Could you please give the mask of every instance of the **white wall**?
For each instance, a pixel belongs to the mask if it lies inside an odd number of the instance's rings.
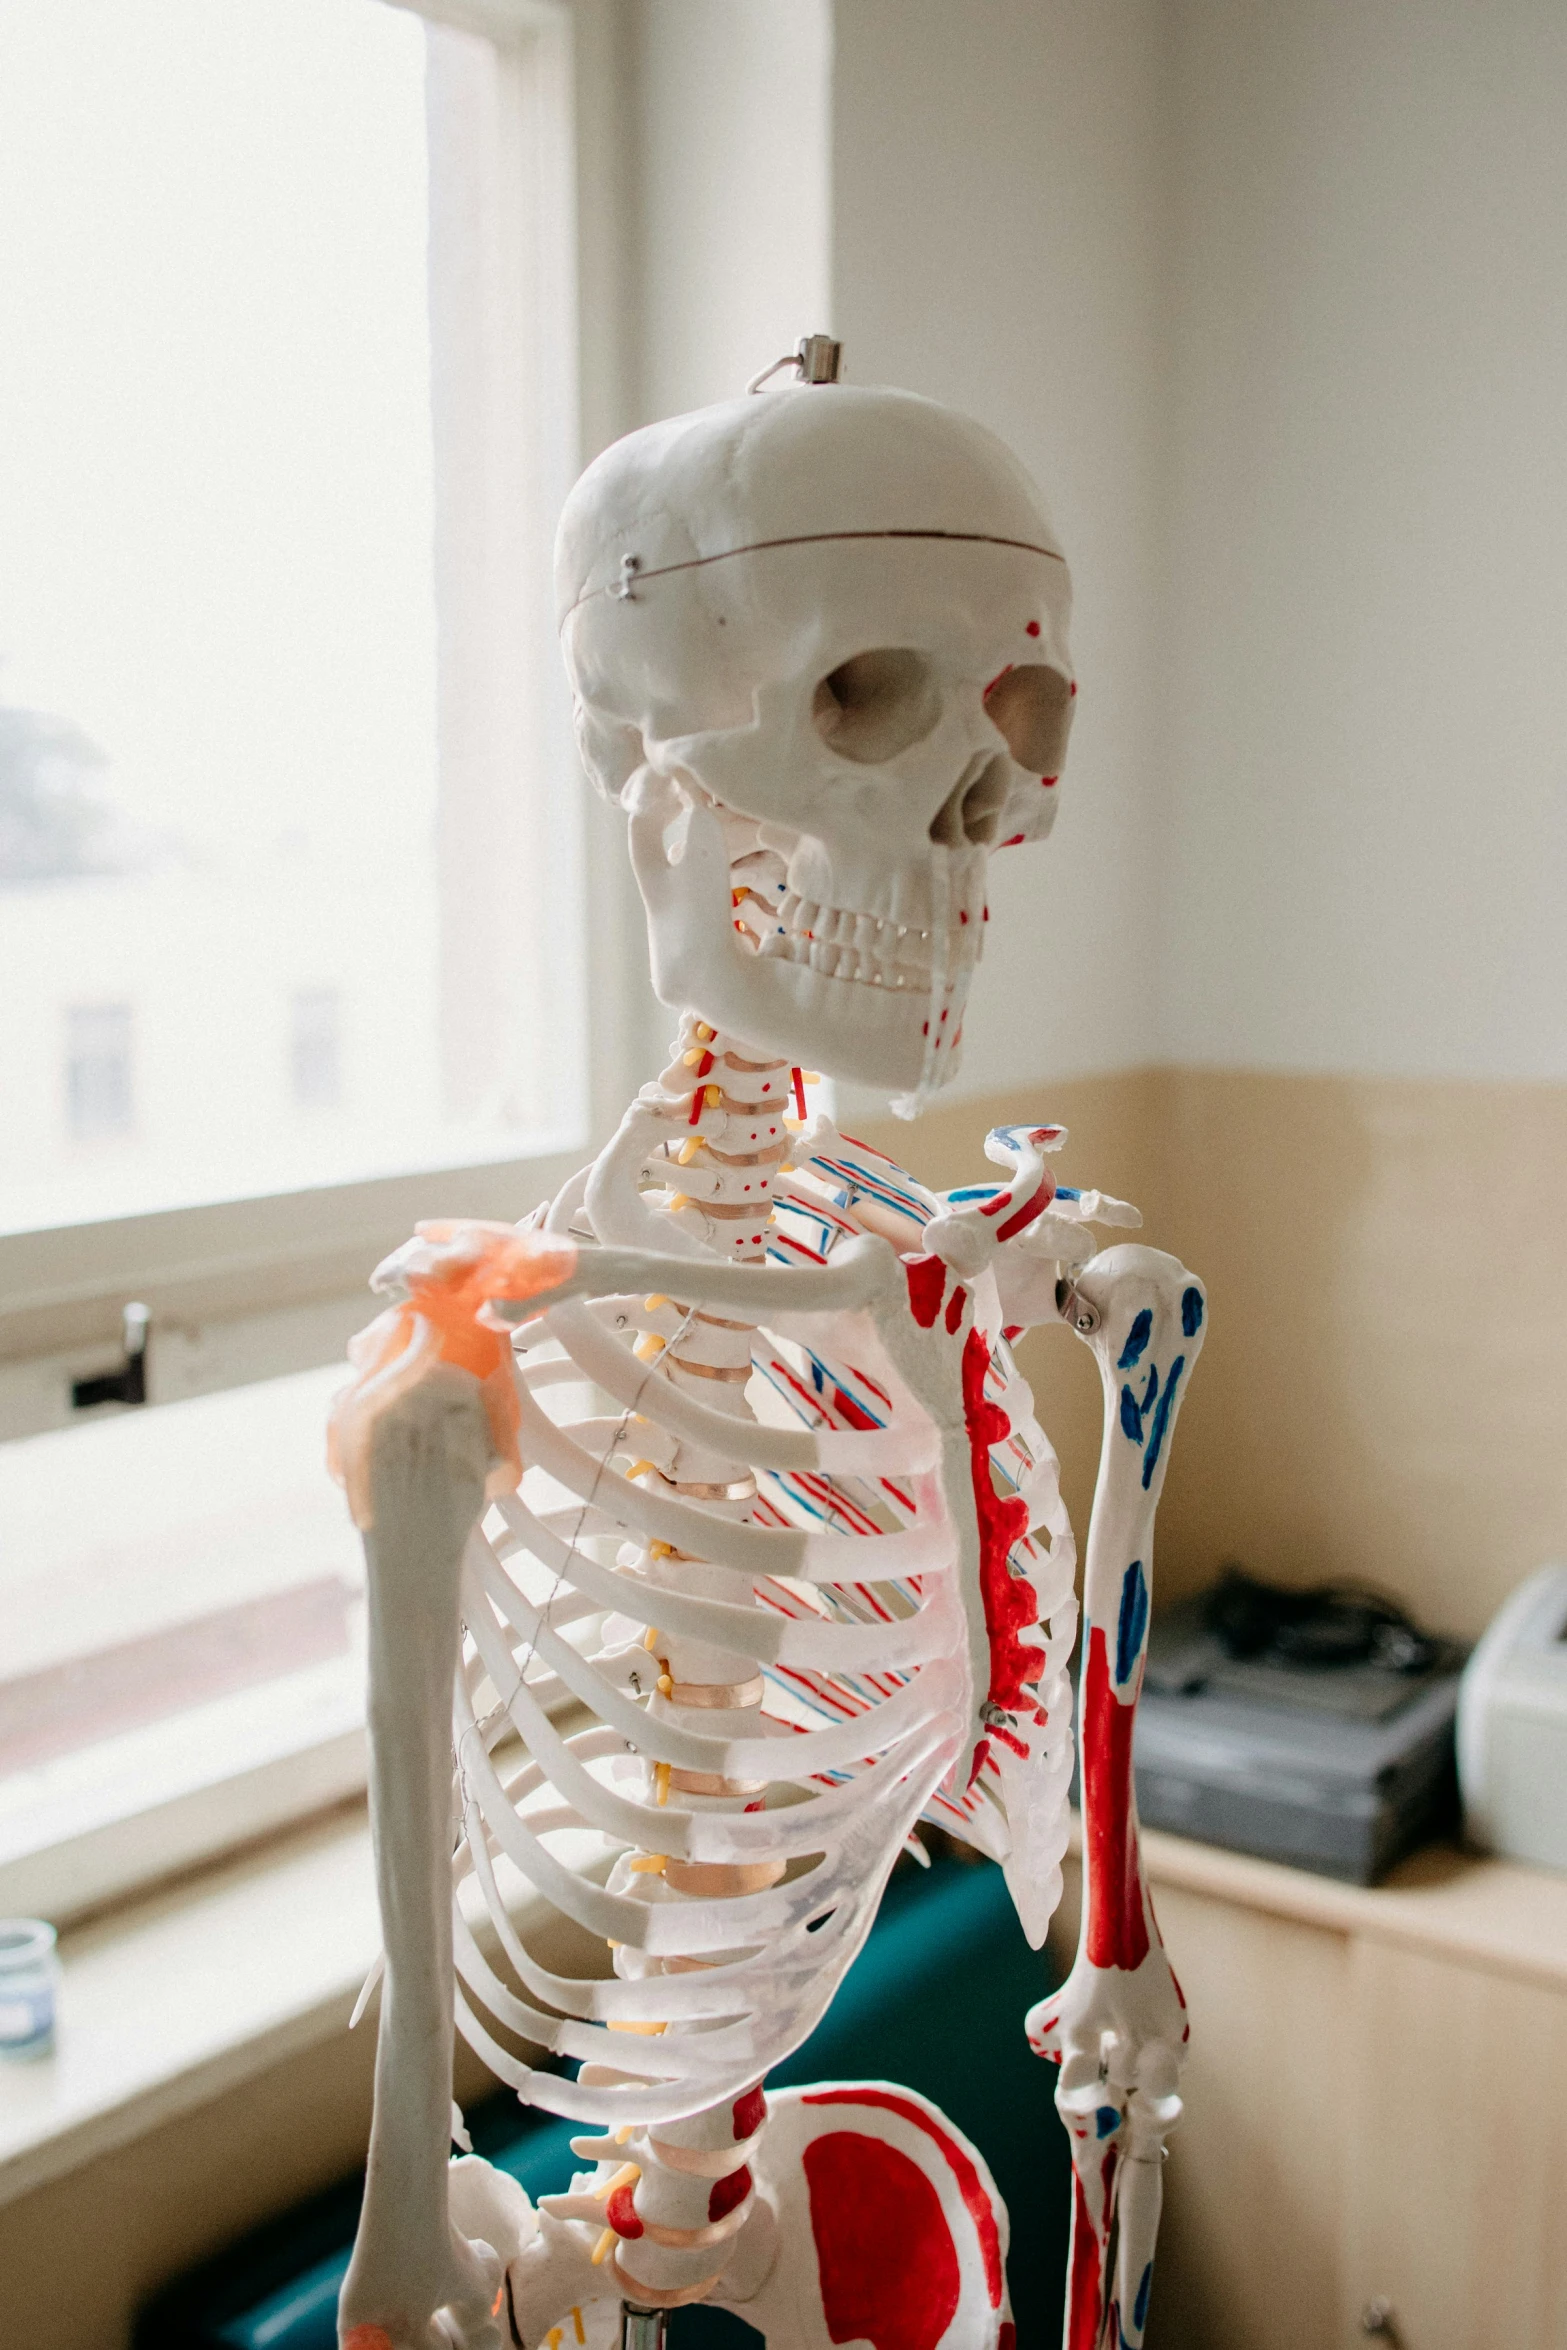
[[[1567,1077],[1567,12],[1557,0],[1180,0],[1172,110],[1180,131],[1174,228],[1170,726],[1159,764],[1169,821],[1160,1054],[1174,1061],[1430,1076]]]
[[[808,327],[831,321],[855,380],[904,383],[977,413],[1021,451],[1053,502],[1076,579],[1080,712],[1053,842],[997,858],[989,948],[969,1020],[961,1094],[1155,1062],[1440,1076],[1567,1077],[1567,10],[1553,0],[637,0],[642,415],[721,397]]]
[[[976,984],[956,1093],[972,1095],[1038,1080],[1046,1113],[1049,1078],[1144,1062],[1156,1037],[1153,778],[1161,388],[1159,308],[1163,156],[1158,0],[838,0],[833,85],[833,317],[855,380],[896,383],[951,402],[995,428],[1030,464],[1049,500],[1074,573],[1079,707],[1053,840],[994,860],[987,959]]]
[[[738,395],[758,370],[824,325],[830,304],[828,229],[830,194],[828,143],[832,11],[829,0],[638,0],[632,11],[640,168],[634,183],[633,242],[639,258],[639,409],[648,420]]]
[[[734,393],[762,365],[820,326],[843,336],[849,375],[919,389],[980,415],[1020,451],[1046,487],[1080,584],[1074,648],[1084,682],[1056,840],[996,861],[988,951],[968,1019],[960,1094],[1147,1059],[1153,1036],[1152,834],[1145,794],[1156,712],[1149,684],[1157,568],[1159,145],[1155,0],[988,0],[980,7],[916,0],[640,0],[635,13],[639,168],[633,197],[641,256],[639,413],[654,417]]]

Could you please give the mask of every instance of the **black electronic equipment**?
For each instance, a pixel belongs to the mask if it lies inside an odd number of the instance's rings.
[[[1358,1883],[1373,1883],[1418,1844],[1457,1828],[1453,1730],[1463,1650],[1421,1631],[1383,1595],[1350,1585],[1299,1593],[1268,1586],[1232,1570],[1210,1595],[1161,1610],[1153,1621],[1134,1746],[1138,1807],[1143,1823]]]

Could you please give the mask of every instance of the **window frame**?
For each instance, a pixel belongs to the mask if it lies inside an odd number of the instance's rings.
[[[423,1216],[452,1215],[514,1220],[561,1186],[615,1124],[657,1061],[666,1019],[647,978],[644,913],[625,851],[622,818],[593,795],[576,756],[563,671],[555,659],[545,714],[549,817],[571,804],[584,929],[582,1117],[527,1148],[380,1176],[0,1235],[0,1441],[91,1423],[71,1408],[71,1381],[109,1367],[120,1348],[123,1308],[134,1299],[150,1309],[148,1400],[153,1407],[331,1364],[376,1309],[366,1276]],[[513,225],[544,248],[526,257],[555,341],[544,357],[552,381],[546,498],[557,508],[582,462],[631,425],[628,198],[623,25],[615,0],[381,0],[429,23],[483,36],[512,54],[527,86],[512,93],[511,116],[531,141],[510,184],[523,191],[529,217]],[[322,1723],[321,1734],[252,1764],[221,1760],[210,1777],[121,1811],[114,1787],[98,1789],[61,1833],[0,1863],[0,1907],[77,1919],[364,1793],[366,1737],[361,1721]]]
[[[367,1274],[426,1215],[515,1219],[557,1188],[597,1145],[650,1070],[660,1017],[645,973],[642,912],[614,814],[593,802],[572,741],[564,679],[557,663],[541,694],[552,793],[578,796],[567,822],[579,829],[583,929],[585,1118],[517,1150],[371,1178],[0,1234],[0,1441],[79,1423],[70,1395],[72,1381],[113,1366],[127,1303],[145,1303],[152,1317],[147,1396],[155,1404],[330,1362],[368,1315]],[[541,337],[540,496],[555,511],[586,455],[625,428],[619,292],[624,273],[619,180],[605,186],[602,158],[613,149],[615,37],[600,0],[381,0],[382,5],[494,42],[519,74],[515,176],[528,216],[514,223],[540,300],[529,328]]]

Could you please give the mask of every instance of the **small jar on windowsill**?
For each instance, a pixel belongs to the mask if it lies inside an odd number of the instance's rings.
[[[54,1926],[37,1919],[0,1920],[0,2060],[25,2061],[51,2055],[55,2045],[56,1998],[60,1972]]]

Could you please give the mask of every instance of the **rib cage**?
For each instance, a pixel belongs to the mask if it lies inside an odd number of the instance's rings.
[[[753,1335],[752,1366],[797,1425],[743,1421],[678,1389],[630,1350],[650,1322],[644,1300],[615,1296],[561,1306],[518,1334],[523,1456],[570,1497],[562,1503],[505,1496],[470,1543],[463,1572],[464,1660],[453,1707],[459,1875],[472,1869],[521,1994],[504,1983],[456,1916],[457,2024],[478,2055],[528,2102],[580,2122],[615,2127],[669,2124],[739,2095],[812,2030],[867,1933],[893,1861],[922,1814],[1025,1870],[1052,1909],[1066,1829],[1074,1554],[1050,1451],[999,1333],[986,1386],[1006,1412],[1008,1436],[990,1455],[1003,1489],[1025,1492],[1049,1552],[1025,1535],[1011,1568],[1034,1580],[1046,1658],[1033,1751],[987,1753],[970,1788],[948,1786],[972,1702],[953,1513],[973,1500],[943,1489],[937,1420],[892,1362],[875,1312],[797,1316]],[[863,1227],[842,1210],[856,1201],[908,1225],[907,1249],[944,1202],[828,1130],[820,1152],[775,1186],[767,1253],[776,1263],[824,1262]],[[655,1691],[649,1645],[661,1630],[746,1658],[768,1687],[756,1736],[678,1723]],[[562,1977],[539,1966],[515,1934],[495,1872],[499,1855],[577,1925],[621,1947],[614,1979]],[[676,1441],[727,1457],[744,1472],[728,1501],[674,1498],[657,1473]],[[782,1883],[708,1899],[631,1870],[634,1856],[654,1854],[681,1871],[787,1864]],[[660,1766],[770,1790],[771,1808],[713,1809],[655,1794]],[[727,1596],[655,1586],[644,1572],[651,1543],[693,1554]],[[609,1874],[564,1859],[544,1839],[573,1828],[594,1830],[617,1855]],[[527,2066],[494,2036],[496,2025],[583,2067],[579,2080]],[[618,1409],[573,1419],[546,1403],[589,1381]],[[555,1230],[583,1216],[580,1176],[548,1213]],[[550,1716],[568,1694],[593,1718],[568,1732]],[[503,1777],[495,1752],[516,1734],[527,1752]],[[635,1478],[612,1464],[628,1448],[646,1455]]]

